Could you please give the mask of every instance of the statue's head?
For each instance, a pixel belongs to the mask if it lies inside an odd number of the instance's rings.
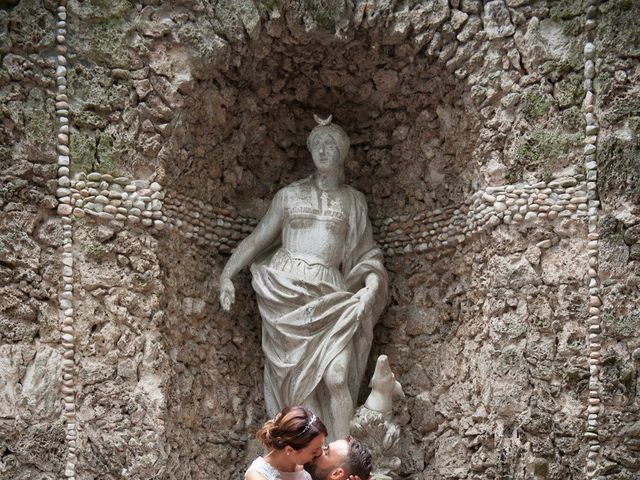
[[[331,123],[332,118],[331,114],[327,119],[321,119],[316,115],[313,116],[318,124],[310,133],[307,140],[307,146],[312,155],[317,168],[321,170],[325,164],[330,168],[337,164],[336,166],[342,167],[349,151],[350,144],[350,140],[347,134],[339,125]]]

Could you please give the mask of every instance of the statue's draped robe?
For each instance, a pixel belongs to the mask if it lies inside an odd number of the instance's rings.
[[[262,347],[265,355],[264,378],[265,401],[268,415],[272,417],[285,405],[309,405],[321,410],[317,413],[324,419],[331,419],[326,389],[322,386],[322,377],[333,359],[345,349],[350,349],[351,357],[348,372],[348,383],[353,401],[355,402],[365,369],[373,338],[373,328],[387,300],[388,278],[383,266],[382,253],[374,243],[365,198],[360,192],[348,186],[350,202],[345,250],[338,275],[340,282],[323,281],[313,268],[306,268],[308,273],[300,274],[300,267],[293,272],[274,268],[273,256],[282,255],[282,247],[265,262],[252,265],[253,287],[256,292],[262,320]],[[371,273],[378,277],[378,289],[368,315],[357,316],[359,299],[353,295],[365,285],[365,279]],[[281,190],[273,202],[282,202],[285,195]],[[298,188],[295,184],[282,190]]]

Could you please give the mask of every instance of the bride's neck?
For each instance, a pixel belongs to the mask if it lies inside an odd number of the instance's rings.
[[[298,467],[296,463],[289,460],[284,450],[273,450],[264,457],[266,462],[268,463],[277,470],[284,472],[292,472],[296,471]]]

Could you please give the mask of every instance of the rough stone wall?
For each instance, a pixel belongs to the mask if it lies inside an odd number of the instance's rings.
[[[164,290],[157,253],[159,241],[141,231],[117,231],[105,225],[92,225],[77,220],[74,230],[74,289],[75,319],[74,328],[77,371],[76,404],[78,430],[76,470],[79,478],[152,478],[165,473],[167,408],[170,369],[168,354],[164,345],[161,330],[165,318],[160,303]]]
[[[584,335],[586,280],[585,223],[566,218],[552,226],[541,222],[518,227],[502,225],[468,246],[433,261],[405,256],[395,258],[388,263],[393,275],[392,302],[377,332],[378,345],[375,353],[388,353],[408,395],[407,435],[403,440],[403,472],[409,478],[581,478],[587,447],[582,437],[586,421],[585,398],[589,374]]]
[[[633,19],[640,14],[640,8],[636,2],[609,2],[602,5],[598,25],[597,36],[602,55],[597,67],[598,74],[594,82],[601,126],[598,145],[600,170],[598,182],[602,207],[599,224],[600,242],[600,278],[603,292],[602,391],[602,401],[605,409],[599,434],[603,441],[602,474],[612,478],[635,478],[640,468],[640,399],[638,389],[638,371],[640,367],[639,333],[640,317],[640,236],[640,200],[638,182],[640,171],[640,91],[639,34]]]
[[[240,299],[232,316],[222,314],[218,302],[218,279],[221,272],[221,258],[178,235],[171,235],[164,238],[161,247],[181,254],[164,256],[161,260],[165,290],[162,303],[164,315],[162,326],[163,341],[170,359],[170,369],[164,373],[167,380],[167,466],[168,478],[233,478],[248,461],[247,442],[264,421],[264,403],[262,397],[262,374],[258,330],[259,316],[255,302],[244,301],[251,297],[248,276],[244,274],[238,289]],[[256,448],[250,448],[251,454],[257,453]]]
[[[62,365],[57,300],[63,243],[61,222],[55,216],[56,167],[55,163],[53,101],[49,93],[54,83],[53,76],[54,62],[44,54],[53,42],[53,12],[34,2],[23,2],[11,11],[0,10],[0,53],[2,60],[0,71],[0,261],[0,479],[53,479],[62,474],[65,455],[65,433],[60,406],[59,386]]]
[[[55,151],[54,1],[9,2],[0,11],[2,216],[0,220],[2,282],[0,478],[58,478],[65,469],[65,426],[61,413],[70,392],[59,386],[64,356],[72,351],[76,382],[72,389],[77,418],[70,438],[75,468],[64,473],[82,478],[230,478],[240,472],[257,451],[251,435],[262,420],[259,323],[247,275],[239,279],[238,305],[233,315],[222,315],[217,305],[217,279],[228,249],[256,223],[276,189],[311,172],[305,141],[315,113],[329,113],[351,133],[354,151],[347,163],[348,180],[367,195],[392,276],[392,300],[376,331],[375,353],[388,353],[409,397],[400,416],[405,425],[402,475],[406,478],[582,478],[588,452],[595,453],[599,476],[624,480],[638,475],[638,262],[640,258],[638,196],[638,5],[627,0],[596,1],[463,0],[334,2],[228,1],[68,1],[66,32],[70,173],[57,171]],[[537,184],[540,192],[556,176],[588,181],[581,142],[598,134],[599,269],[602,298],[602,335],[588,328],[589,270],[587,223],[573,190],[558,201],[575,206],[564,216],[541,215],[526,202],[494,223],[486,213],[499,210],[491,188],[507,184]],[[443,234],[446,241],[417,254],[413,218],[466,207],[478,212],[477,227],[466,225],[459,247],[434,222],[427,227]],[[73,253],[74,343],[61,338],[58,310],[64,302],[62,253]],[[586,89],[583,50],[589,31],[594,32],[596,55],[593,89],[600,132],[581,112]],[[55,215],[56,175],[72,178],[63,205],[74,207],[73,228]],[[599,391],[598,449],[585,437],[592,391]],[[599,382],[592,384],[589,348],[601,342]],[[206,217],[213,210],[214,229],[206,229]]]

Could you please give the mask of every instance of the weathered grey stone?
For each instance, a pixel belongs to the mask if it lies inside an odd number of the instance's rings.
[[[30,411],[39,418],[44,418],[51,417],[58,414],[58,379],[60,375],[61,363],[60,355],[57,350],[44,346],[36,354],[31,363],[27,367],[22,382],[22,394],[26,400],[27,405]]]
[[[502,0],[492,0],[484,5],[483,16],[484,29],[489,39],[505,37],[513,35],[515,29],[512,23],[508,9]]]

